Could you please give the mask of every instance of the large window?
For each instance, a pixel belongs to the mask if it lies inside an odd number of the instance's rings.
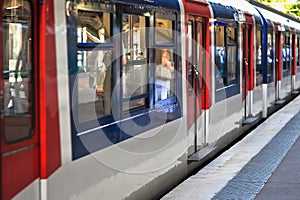
[[[160,100],[164,100],[173,96],[174,96],[174,76],[175,70],[174,65],[175,53],[175,46],[174,29],[174,25],[175,25],[173,20],[165,19],[158,16],[155,21],[156,30],[155,33],[155,41],[156,47],[155,62],[156,66],[155,75],[155,102]]]
[[[33,40],[32,35],[32,12],[30,3],[25,0],[13,0],[15,1],[5,0],[3,10],[3,26],[4,32],[3,36],[4,46],[2,47],[4,56],[4,66],[3,70],[4,80],[4,126],[5,138],[8,143],[12,143],[23,139],[30,138],[33,133],[33,117],[34,112],[33,107],[33,87],[32,44]]]
[[[146,107],[146,98],[148,98],[148,89],[147,85],[148,81],[147,73],[148,69],[147,60],[147,43],[148,39],[146,33],[146,25],[150,19],[144,16],[129,14],[124,13],[122,19],[122,32],[123,30],[122,39],[123,42],[122,47],[123,54],[122,61],[122,72],[123,94],[123,100],[124,98],[123,107],[124,111],[140,107]]]
[[[130,134],[122,129],[132,122],[148,123],[149,115],[155,113],[166,116],[165,120],[170,121],[179,117],[181,113],[178,105],[176,92],[178,87],[175,77],[175,71],[178,67],[176,39],[176,15],[172,12],[164,13],[156,11],[152,12],[146,9],[140,9],[135,6],[114,5],[107,3],[96,3],[92,1],[80,1],[77,5],[77,12],[71,12],[67,19],[68,27],[69,75],[71,94],[73,124],[74,142],[78,139],[76,135],[82,135],[87,136],[95,131],[106,131],[112,141],[117,142],[145,131],[144,127],[130,125]],[[167,122],[163,120],[155,121],[147,129],[153,128]]]
[[[237,76],[237,67],[238,69],[237,60],[237,51],[238,47],[237,40],[237,28],[235,23],[224,23],[227,25],[216,25],[215,29],[216,35],[215,59],[216,65],[216,90],[236,84],[238,83]]]
[[[112,31],[111,28],[112,24],[111,19],[112,15],[108,12],[89,12],[79,11],[77,21],[77,63],[78,71],[77,78],[78,110],[78,121],[82,122],[111,114],[111,96],[112,88],[111,84],[112,62],[112,52],[111,35]]]

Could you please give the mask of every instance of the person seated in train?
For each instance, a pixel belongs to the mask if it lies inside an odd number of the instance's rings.
[[[171,61],[171,55],[169,51],[165,49],[161,50],[162,49],[157,49],[156,52],[156,68],[155,72],[156,76],[155,87],[155,97],[156,101],[161,100],[167,99],[171,91],[170,92],[171,80],[173,79],[174,67],[173,63]]]

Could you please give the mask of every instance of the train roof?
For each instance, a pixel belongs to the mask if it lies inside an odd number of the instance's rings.
[[[233,16],[237,11],[241,11],[244,13],[250,14],[250,15],[254,16],[256,23],[261,24],[262,24],[261,17],[260,19],[260,15],[258,12],[248,1],[242,0],[237,0],[239,1],[233,0],[225,0],[227,1],[221,0],[209,0],[209,2],[211,5],[214,12],[215,17],[228,18],[234,18],[234,16]]]
[[[89,4],[93,5],[94,4],[105,4],[109,3],[116,4],[122,4],[129,5],[135,7],[135,6],[141,9],[146,8],[151,8],[164,10],[168,9],[172,10],[176,10],[178,11],[180,10],[180,6],[178,0],[76,0],[76,3],[80,5],[84,5]]]
[[[133,5],[148,6],[159,8],[166,8],[174,10],[180,10],[180,8],[178,0],[111,0],[111,2],[116,3],[129,4]]]

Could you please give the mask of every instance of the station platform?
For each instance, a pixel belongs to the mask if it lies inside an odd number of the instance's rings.
[[[196,174],[190,177],[162,198],[163,200],[186,199],[195,199],[199,200],[216,199],[252,199],[263,200],[270,199],[274,200],[291,199],[300,199],[300,97],[297,97],[292,101],[267,119],[244,138],[202,169]]]

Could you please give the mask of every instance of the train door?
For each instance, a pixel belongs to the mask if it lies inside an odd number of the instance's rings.
[[[34,55],[37,44],[37,16],[33,13],[37,13],[36,0],[5,0],[0,2],[0,18],[0,44],[2,50],[0,54],[0,98],[0,118],[1,170],[1,199],[4,200],[14,198],[24,199],[24,193],[29,192],[32,200],[39,198],[39,183],[38,179],[39,175],[39,148],[38,142],[39,136],[38,132],[37,111],[37,98],[36,89],[34,83],[38,82],[33,78],[38,76],[36,72],[37,66],[37,61]]]
[[[243,107],[243,114],[244,124],[249,112],[248,107],[249,109],[249,101],[247,98],[248,94],[248,90],[250,82],[250,71],[251,73],[249,62],[250,64],[250,57],[251,49],[250,51],[251,43],[251,27],[250,25],[247,25],[243,26],[243,66],[242,83],[243,93],[242,91]]]
[[[204,85],[202,75],[204,75],[205,61],[204,35],[204,21],[200,18],[193,17],[189,17],[188,25],[187,29],[188,33],[187,52],[188,63],[187,67],[188,79],[188,87],[187,104],[188,122],[189,134],[193,134],[194,138],[194,142],[193,146],[189,150],[189,154],[192,154],[196,152],[206,143],[205,139],[204,128],[204,116],[200,114],[202,114],[202,98]]]

